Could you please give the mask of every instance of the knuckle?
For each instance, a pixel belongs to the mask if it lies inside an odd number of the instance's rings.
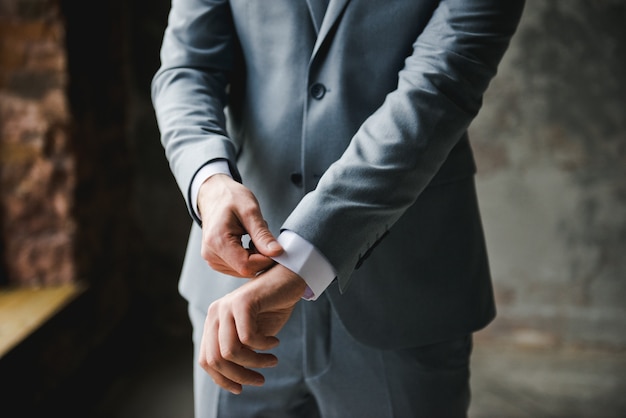
[[[209,370],[207,369],[219,371],[221,368],[221,364],[219,360],[212,356],[205,359],[205,363],[202,369]]]
[[[235,271],[244,277],[250,277],[256,274],[256,271],[251,267],[247,261],[248,260],[238,260],[233,262],[234,265],[232,266]]]
[[[240,336],[240,340],[243,345],[247,346],[251,346],[253,342],[253,338],[251,334],[248,332],[242,332]]]
[[[212,253],[206,245],[202,245],[200,253],[201,253],[202,260],[203,259],[210,263],[212,262]]]
[[[245,219],[249,221],[256,221],[260,216],[260,212],[258,207],[254,202],[250,202],[250,203],[242,205],[239,211],[241,216]]]
[[[239,273],[244,277],[252,277],[256,275],[256,271],[255,270],[249,267],[245,266],[239,269]]]
[[[237,350],[232,347],[226,347],[222,349],[221,354],[222,358],[228,361],[233,362],[236,358],[236,354]]]
[[[213,374],[221,369],[221,365],[220,360],[213,356],[206,356],[202,358],[201,358],[198,362],[201,368],[211,374]]]
[[[219,302],[217,301],[213,301],[209,306],[207,313],[208,317],[211,317],[216,318],[218,314],[219,310]]]

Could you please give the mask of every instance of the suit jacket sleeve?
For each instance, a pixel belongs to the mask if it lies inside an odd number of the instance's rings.
[[[235,163],[238,146],[227,134],[224,108],[227,103],[227,89],[229,74],[233,66],[235,48],[230,9],[227,0],[173,0],[161,51],[161,66],[152,80],[152,98],[164,148],[172,171],[185,198],[190,214],[196,221],[200,222],[191,206],[190,185],[195,174],[207,163],[220,159],[228,161],[230,170],[235,180],[241,180]]]
[[[416,199],[434,176],[481,107],[482,97],[490,82],[517,26],[524,4],[524,0],[441,0],[425,29],[415,41],[412,51],[399,75],[397,89],[389,94],[383,104],[361,126],[343,155],[324,174],[315,190],[306,195],[283,225],[314,244],[333,265],[338,273],[340,289],[345,290],[352,272],[357,264]]]

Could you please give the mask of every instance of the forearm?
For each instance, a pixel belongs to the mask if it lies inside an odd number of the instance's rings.
[[[340,286],[344,289],[357,263],[415,201],[443,164],[452,149],[462,137],[480,108],[483,94],[493,76],[515,30],[521,13],[523,1],[501,2],[497,0],[443,0],[414,44],[413,50],[399,74],[397,88],[389,94],[383,104],[363,124],[340,159],[330,166],[314,190],[303,199],[282,227],[292,230],[315,245],[337,269]]]
[[[164,149],[174,175],[192,213],[189,189],[193,176],[207,162],[219,159],[234,162],[238,147],[227,134],[224,110],[227,98],[228,75],[233,65],[233,40],[228,16],[230,12],[227,1],[217,1],[210,4],[197,0],[180,0],[173,3],[161,50],[161,65],[152,82],[152,99]],[[230,168],[235,179],[240,179],[237,169],[232,163]]]

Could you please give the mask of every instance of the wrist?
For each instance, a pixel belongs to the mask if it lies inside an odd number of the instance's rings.
[[[281,264],[277,263],[271,268],[278,270],[277,274],[285,277],[285,279],[292,283],[292,284],[296,289],[304,291],[307,286],[306,281],[299,275],[293,271]]]
[[[197,195],[197,203],[196,205],[198,213],[202,218],[202,209],[203,203],[212,188],[216,187],[224,182],[229,180],[234,181],[228,174],[216,173],[207,178],[203,181],[199,187]]]
[[[306,282],[296,273],[280,264],[276,264],[248,283],[257,289],[251,289],[256,296],[262,299],[267,296],[266,292],[278,297],[296,301],[300,299],[304,293],[307,287]]]
[[[217,174],[224,174],[232,177],[228,162],[225,160],[215,160],[208,163],[199,169],[194,176],[190,188],[190,203],[196,217],[199,219],[201,218],[198,207],[199,191],[202,184],[211,177]]]

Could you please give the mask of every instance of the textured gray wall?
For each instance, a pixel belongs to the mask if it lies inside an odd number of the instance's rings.
[[[626,0],[528,0],[520,28],[502,65],[486,96],[484,109],[470,129],[479,168],[478,184],[500,315],[483,335],[531,345],[586,345],[626,347],[626,82]]]

